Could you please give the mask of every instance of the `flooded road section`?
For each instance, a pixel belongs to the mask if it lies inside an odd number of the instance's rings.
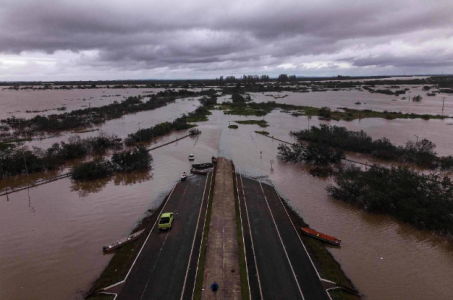
[[[313,228],[343,239],[341,249],[329,249],[359,290],[370,300],[393,299],[449,299],[453,293],[450,276],[453,269],[453,244],[426,232],[419,231],[390,217],[368,214],[328,196],[325,187],[333,182],[309,176],[302,164],[284,163],[276,159],[278,142],[255,133],[254,130],[266,130],[277,138],[290,141],[289,131],[302,129],[320,122],[317,118],[296,117],[275,111],[264,117],[271,127],[261,128],[255,125],[239,125],[238,129],[227,129],[229,122],[258,118],[223,115],[221,111],[214,111],[207,122],[199,123],[202,135],[197,138],[189,138],[153,151],[153,169],[148,173],[134,173],[78,185],[65,179],[0,198],[0,299],[83,299],[83,295],[109,262],[111,255],[102,255],[102,246],[127,235],[146,214],[147,210],[157,207],[177,181],[181,172],[190,170],[187,154],[194,153],[197,162],[209,161],[212,155],[222,155],[233,160],[238,171],[245,175],[273,183],[277,189]],[[405,141],[423,133],[437,144],[439,154],[452,154],[451,126],[442,121],[365,119],[351,122],[330,122],[354,130],[363,129],[376,138],[387,136],[394,142]],[[152,125],[157,117],[152,111],[124,117],[127,121],[106,124],[105,130],[121,135],[137,130],[137,116]],[[160,139],[160,144],[182,136],[184,131]],[[181,110],[192,108],[196,101],[182,101],[181,105],[189,105]],[[168,116],[162,115],[163,120],[173,114],[171,109]],[[271,169],[271,160],[275,161]]]

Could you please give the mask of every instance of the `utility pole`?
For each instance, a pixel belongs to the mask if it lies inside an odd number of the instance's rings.
[[[443,97],[443,101],[442,110],[442,117],[444,113],[444,107],[445,97]]]

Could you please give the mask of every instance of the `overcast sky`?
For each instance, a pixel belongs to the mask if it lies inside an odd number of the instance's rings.
[[[365,75],[453,73],[453,0],[318,0],[314,1],[294,0],[238,0],[133,1],[101,0],[0,0],[0,80],[76,80],[172,78],[214,78],[222,75],[265,74],[273,76],[283,73],[305,76]]]

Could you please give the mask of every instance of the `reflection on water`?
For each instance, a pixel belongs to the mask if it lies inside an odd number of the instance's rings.
[[[148,171],[144,171],[125,173],[118,173],[110,177],[91,181],[73,181],[71,187],[71,191],[79,193],[79,197],[86,197],[92,193],[97,193],[107,186],[108,183],[112,181],[116,185],[131,185],[148,181],[152,179],[152,174],[151,170],[146,170]]]
[[[324,188],[333,181],[311,177],[302,164],[285,163],[276,159],[278,142],[254,133],[263,129],[255,125],[240,125],[237,130],[227,128],[230,121],[256,119],[256,117],[224,116],[221,111],[214,111],[208,122],[200,123],[201,137],[186,139],[151,152],[154,159],[152,172],[123,174],[108,179],[77,185],[68,178],[13,194],[0,198],[0,299],[83,299],[83,294],[104,269],[112,256],[102,256],[102,246],[128,234],[149,209],[156,208],[173,187],[182,172],[190,172],[188,153],[194,153],[197,163],[209,161],[211,156],[219,154],[233,159],[238,172],[272,183],[293,208],[314,228],[343,239],[342,247],[338,249],[330,248],[331,252],[360,291],[370,299],[448,299],[453,293],[450,276],[453,269],[453,244],[430,233],[424,232],[386,216],[369,214],[329,197]],[[396,143],[413,138],[413,134],[431,136],[441,154],[452,154],[451,126],[446,126],[442,121],[365,119],[351,122],[330,122],[355,130],[363,129],[376,138],[386,136]],[[147,112],[129,116],[105,125],[106,132],[122,135],[135,131],[138,118],[151,124],[180,112],[179,105],[165,107],[167,115],[161,116],[155,112]],[[289,131],[307,128],[307,119],[275,111],[263,118],[271,125],[266,130],[277,138],[290,141]],[[183,131],[161,139],[160,143],[182,136]],[[183,109],[192,109],[194,101],[181,101]],[[314,125],[327,122],[313,118],[309,124]]]

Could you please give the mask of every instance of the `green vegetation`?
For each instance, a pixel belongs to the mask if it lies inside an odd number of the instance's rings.
[[[97,294],[97,295],[87,298],[89,300],[112,300],[116,297],[114,295],[106,294]]]
[[[230,103],[224,103],[218,108],[224,111],[225,114],[249,116],[263,116],[275,109],[282,109],[283,111],[290,112],[294,116],[317,116],[324,119],[337,121],[342,120],[351,121],[356,119],[373,118],[398,119],[398,118],[407,119],[415,119],[419,118],[427,120],[430,119],[439,119],[450,118],[447,116],[423,114],[424,115],[410,113],[410,114],[398,112],[387,112],[389,111],[380,112],[367,109],[363,110],[352,109],[344,107],[334,111],[327,107],[318,108],[307,106],[299,106],[269,101],[270,102],[256,103],[254,102],[237,105]]]
[[[224,114],[234,115],[249,116],[263,116],[271,112],[271,110],[265,110],[257,108],[254,108],[250,106],[250,105],[254,103],[250,103],[242,105],[236,105],[229,103],[222,103],[218,108],[224,112]]]
[[[369,212],[388,214],[396,218],[422,229],[431,230],[443,234],[451,235],[453,231],[453,184],[450,178],[440,176],[436,174],[420,174],[407,168],[399,167],[393,167],[389,169],[374,165],[367,172],[355,167],[349,167],[338,172],[335,176],[336,186],[330,185],[327,190],[333,197],[355,205]]]
[[[151,155],[144,146],[139,146],[131,150],[125,150],[121,152],[113,154],[110,161],[102,158],[80,164],[73,167],[71,178],[75,180],[85,180],[85,181],[102,178],[110,176],[115,172],[130,172],[140,170],[145,170],[149,168],[153,159]]]
[[[259,126],[264,128],[269,126],[266,120],[262,119],[264,120],[251,120],[235,121],[235,122],[239,124],[252,125],[259,125]]]
[[[256,131],[254,132],[260,134],[265,135],[269,135],[269,132],[265,131]]]
[[[101,133],[98,137],[90,137],[82,140],[79,136],[73,136],[69,138],[67,142],[56,143],[46,150],[35,147],[31,151],[26,147],[4,149],[0,154],[0,178],[11,176],[49,171],[58,169],[68,161],[83,158],[89,155],[101,154],[108,150],[118,150],[122,148],[122,140],[115,136],[109,136]]]
[[[232,124],[233,125],[229,125],[228,128],[231,129],[238,129],[238,125]]]
[[[189,97],[193,97],[203,95],[215,95],[215,90],[206,90],[199,92],[188,91],[183,89],[178,91],[170,90],[166,90],[150,96],[150,100],[144,101],[142,96],[130,97],[121,102],[117,102],[104,106],[75,110],[71,112],[60,114],[54,114],[46,116],[36,116],[30,119],[25,119],[12,117],[0,121],[4,126],[8,126],[20,134],[26,136],[31,136],[40,132],[55,132],[80,128],[101,124],[108,120],[122,117],[124,115],[142,111],[153,110],[173,102],[178,98]]]
[[[246,260],[245,256],[245,252],[241,219],[240,215],[239,200],[237,191],[237,187],[236,174],[234,169],[233,171],[233,187],[235,199],[236,226],[237,230],[237,239],[239,259],[240,276],[241,286],[241,296],[242,300],[246,300],[250,299],[248,278]]]
[[[194,112],[189,113],[187,116],[183,116],[186,122],[200,122],[207,121],[208,119],[207,115],[211,115],[211,112],[208,110],[212,110],[217,103],[217,96],[214,94],[209,97],[205,96],[204,97],[200,99],[201,106],[197,108]]]
[[[146,129],[141,129],[134,133],[129,134],[124,141],[126,146],[133,146],[139,143],[147,142],[151,141],[155,138],[161,136],[171,133],[172,131],[179,130],[188,129],[193,127],[196,125],[189,124],[185,122],[185,116],[179,118],[172,122],[166,122],[160,123],[156,125]]]
[[[434,151],[436,145],[430,141],[426,139],[417,140],[416,142],[412,141],[408,141],[405,146],[395,146],[389,140],[385,138],[374,140],[367,134],[363,131],[357,132],[349,131],[343,127],[323,125],[319,127],[312,126],[310,130],[303,130],[296,132],[290,132],[301,142],[305,141],[307,142],[321,144],[326,148],[332,147],[343,150],[369,154],[377,158],[392,161],[414,164],[420,167],[431,169],[439,169],[444,171],[453,170],[453,156],[442,157],[438,157]],[[283,147],[282,157],[292,161],[293,159],[290,152],[286,151],[287,149]],[[293,150],[297,150],[299,146],[295,146]]]
[[[349,292],[345,290],[341,289],[332,289],[334,290],[329,290],[328,292],[332,299],[333,300],[359,300],[360,298],[359,296],[352,294]]]
[[[319,166],[327,166],[333,163],[338,163],[345,157],[343,151],[337,151],[318,143],[311,143],[307,146],[297,143],[290,146],[282,143],[278,147],[278,158],[287,162],[300,162],[304,161],[309,164]]]
[[[92,161],[80,164],[73,167],[71,178],[75,180],[83,180],[87,181],[91,180],[104,178],[108,177],[112,175],[114,170],[111,162],[103,158],[99,159],[96,159]]]

